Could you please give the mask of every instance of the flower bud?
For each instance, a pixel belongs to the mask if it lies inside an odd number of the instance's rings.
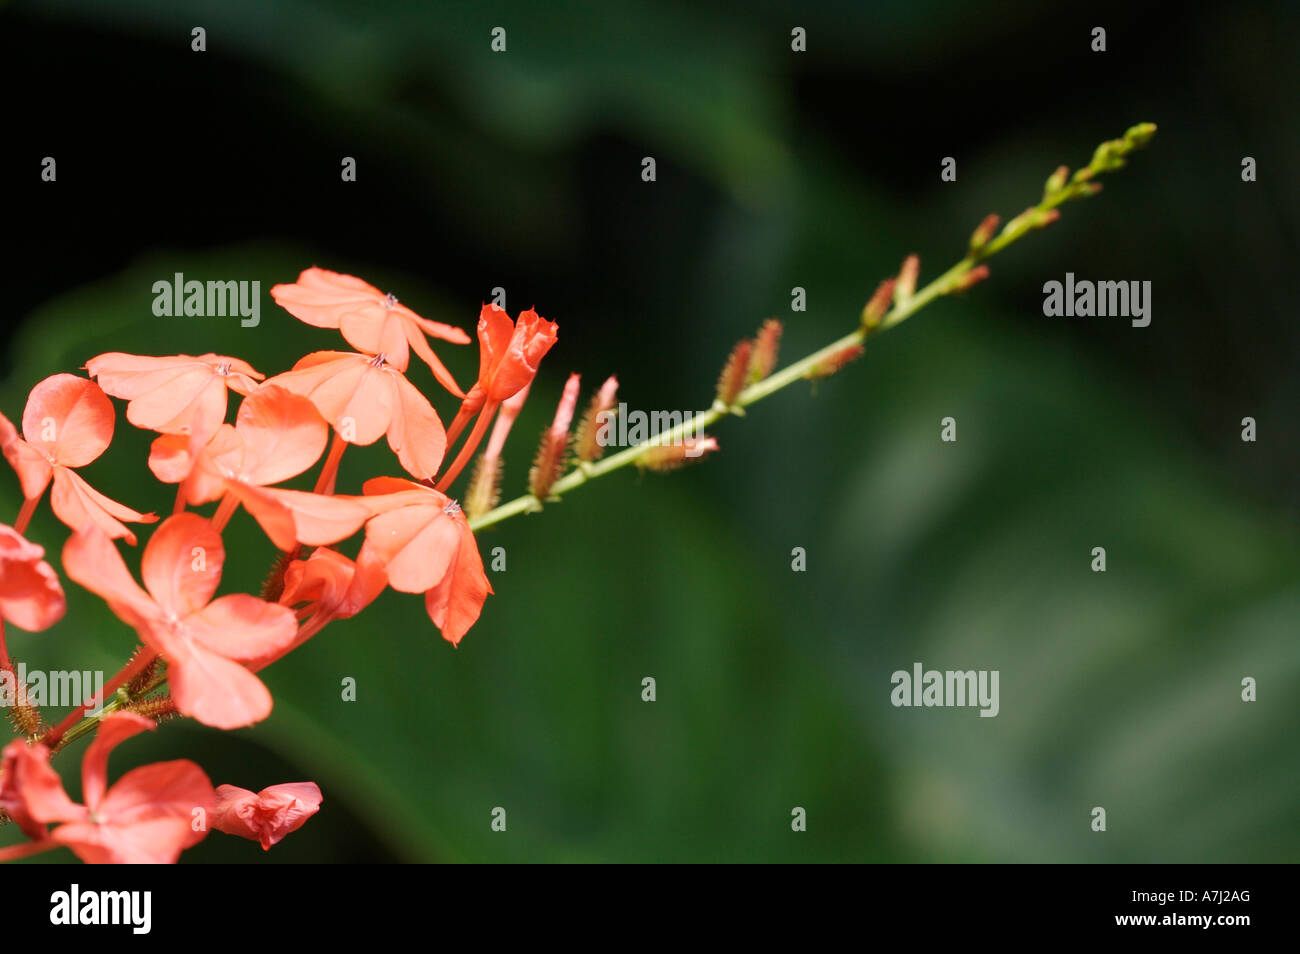
[[[498,456],[490,457],[485,453],[478,457],[464,496],[464,511],[472,520],[494,508],[500,499],[500,478],[502,467],[502,458]]]
[[[1049,178],[1046,183],[1044,189],[1044,196],[1045,198],[1061,190],[1066,183],[1069,173],[1069,168],[1061,164]]]
[[[776,366],[783,326],[779,320],[774,318],[764,321],[753,343],[748,369],[747,382],[754,383],[766,378]]]
[[[737,343],[722,371],[717,384],[717,400],[726,407],[732,406],[745,386],[749,368],[752,349],[752,342],[746,339]]]
[[[1125,142],[1133,149],[1141,148],[1147,145],[1158,129],[1156,124],[1147,122],[1138,124],[1128,129],[1124,135]]]
[[[847,364],[861,356],[864,352],[863,346],[858,343],[853,343],[842,348],[813,365],[804,375],[806,379],[816,381],[833,375]]]
[[[987,266],[981,264],[967,272],[954,284],[953,290],[957,292],[964,292],[976,284],[988,277],[990,273]]]
[[[989,214],[980,224],[971,236],[969,250],[972,255],[980,252],[993,236],[1000,221],[1000,217],[995,214]]]
[[[864,308],[861,317],[861,323],[863,328],[869,331],[877,327],[888,310],[893,298],[896,281],[893,277],[882,281],[870,300]]]
[[[558,405],[552,425],[542,436],[534,464],[529,476],[530,492],[540,500],[547,498],[554,483],[559,479],[564,463],[565,452],[568,444],[568,432],[575,411],[580,381],[580,376],[574,372],[568,379]]]
[[[899,305],[915,295],[916,286],[919,275],[919,256],[913,253],[904,260],[894,286],[894,302]]]
[[[667,472],[678,468],[711,452],[719,450],[716,438],[708,436],[683,438],[682,443],[650,446],[637,458],[636,463],[639,468],[656,472]]]
[[[590,462],[599,459],[604,452],[604,446],[598,439],[601,425],[614,411],[618,383],[616,377],[610,376],[591,401],[575,432],[572,446],[576,457],[581,461]]]

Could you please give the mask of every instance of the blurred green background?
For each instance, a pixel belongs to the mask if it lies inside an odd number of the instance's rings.
[[[441,641],[417,598],[390,594],[265,673],[277,708],[255,729],[223,734],[179,721],[117,750],[111,775],[153,759],[194,757],[217,782],[252,788],[311,778],[325,791],[323,811],[265,861],[1287,861],[1300,849],[1298,433],[1297,228],[1297,8],[1276,2],[1224,5],[1090,4],[1085,12],[1029,3],[297,3],[80,0],[0,6],[0,59],[8,76],[6,307],[0,409],[16,420],[33,383],[107,350],[236,354],[268,374],[342,340],[275,309],[266,290],[312,264],[360,275],[430,317],[472,329],[479,303],[504,286],[511,314],[532,304],[561,329],[506,453],[506,496],[522,490],[533,445],[570,370],[589,388],[616,373],[622,399],[643,410],[705,408],[729,347],[771,314],[785,319],[787,361],[846,332],[877,282],[916,250],[925,282],[957,259],[983,215],[1019,213],[1058,163],[1085,164],[1096,143],[1147,119],[1161,132],[1098,196],[992,262],[992,279],[874,341],[865,357],[815,390],[796,386],[716,430],[723,452],[670,478],[622,472],[479,537],[508,555],[480,621],[457,651]],[[10,636],[11,651],[33,668],[118,668],[134,635],[71,583],[67,618],[46,634]],[[891,707],[890,674],[920,661],[928,668],[1000,670],[1001,713]],[[1153,323],[1042,317],[1042,282],[1077,277],[1153,281]],[[186,277],[262,281],[262,322],[152,316],[153,281]],[[112,450],[83,472],[97,488],[139,509],[166,512],[173,497],[146,470],[148,438],[120,418]],[[275,552],[249,518],[234,520],[224,589],[256,589]],[[399,469],[383,445],[345,455],[339,488]],[[263,860],[255,843],[214,835],[183,857],[190,862]],[[67,531],[43,508],[28,534],[57,554]],[[475,376],[475,347],[439,351],[463,383]],[[0,476],[0,514],[11,520],[21,501],[13,476]],[[417,363],[411,374],[448,419],[454,409]],[[58,761],[74,793],[81,746]],[[957,418],[958,442],[939,442],[939,419]],[[38,181],[45,155],[58,157],[57,184]],[[339,182],[341,157],[357,158],[358,182]],[[1241,157],[1258,160],[1259,182],[1241,182]],[[1107,548],[1108,572],[1090,572],[1092,547]],[[957,158],[958,181],[940,182],[942,157]],[[808,311],[790,313],[792,287],[807,289]],[[1259,701],[1240,701],[1242,677],[1258,680]],[[1240,441],[1242,417],[1258,420],[1258,442]],[[1108,831],[1089,830],[1092,807],[1107,808]],[[207,29],[207,53],[189,50],[193,26]],[[808,52],[790,52],[794,26],[807,28]],[[1096,25],[1109,31],[1105,54],[1088,49]],[[657,182],[640,180],[642,156],[656,157]],[[508,810],[508,832],[489,830],[495,806]],[[641,702],[642,677],[657,679],[657,702]],[[807,832],[791,832],[792,807],[807,809]],[[806,548],[807,572],[791,572],[791,548]],[[507,29],[507,52],[490,51],[494,26]],[[358,680],[357,702],[339,700],[346,676]]]

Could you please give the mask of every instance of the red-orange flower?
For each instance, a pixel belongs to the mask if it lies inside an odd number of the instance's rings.
[[[22,438],[9,420],[0,414],[0,448],[19,476],[25,498],[37,500],[52,480],[51,506],[56,516],[75,531],[89,521],[113,538],[123,537],[134,546],[137,537],[119,521],[151,523],[158,519],[154,514],[141,514],[97,492],[71,468],[85,466],[99,457],[110,443],[114,428],[114,412],[110,400],[94,382],[69,374],[56,374],[40,382],[30,393],[22,419]]]
[[[24,831],[46,847],[67,846],[86,863],[174,863],[182,851],[206,837],[207,825],[193,823],[213,811],[216,796],[207,775],[193,762],[186,760],[156,763],[131,770],[110,787],[106,784],[109,753],[126,738],[156,727],[152,721],[134,713],[115,712],[103,717],[94,740],[87,749],[82,763],[82,791],[85,804],[77,804],[68,797],[60,779],[49,764],[50,749],[40,744],[29,747],[21,740],[12,741],[4,750],[6,804],[16,802]],[[63,823],[45,835],[45,824]]]
[[[468,462],[498,405],[528,386],[535,377],[540,361],[556,341],[558,324],[543,319],[532,309],[522,312],[517,323],[512,322],[505,310],[494,304],[484,304],[481,310],[477,331],[480,344],[480,376],[463,401],[447,432],[448,440],[454,442],[475,415],[480,417],[456,458],[436,485],[445,491]]]
[[[44,559],[44,548],[28,541],[9,526],[0,525],[0,618],[30,632],[43,631],[63,617],[66,606],[64,593],[55,572]]]
[[[288,551],[299,543],[316,546],[337,542],[357,531],[368,515],[367,509],[344,498],[268,486],[295,477],[316,463],[328,442],[328,427],[309,400],[268,382],[243,401],[234,426],[223,424],[191,465],[184,438],[164,437],[156,441],[149,463],[156,476],[168,483],[183,479],[185,498],[192,506],[210,502],[228,493],[238,499],[280,549]]]
[[[437,380],[456,397],[463,397],[464,393],[430,347],[425,335],[458,344],[467,344],[471,339],[462,329],[423,318],[397,300],[358,278],[316,267],[303,270],[295,284],[275,284],[270,292],[275,302],[301,320],[316,327],[339,329],[349,345],[370,356],[383,356],[387,363],[404,372],[408,367],[410,347],[428,365]]]
[[[428,401],[397,368],[388,364],[383,358],[345,352],[315,352],[304,357],[292,369],[269,380],[266,385],[277,385],[309,398],[344,441],[361,446],[370,445],[386,434],[390,446],[407,472],[420,480],[433,476],[441,465],[447,441],[442,422]]]
[[[245,396],[250,394],[264,376],[239,359],[209,353],[197,357],[186,355],[155,357],[112,352],[100,355],[85,364],[87,371],[107,394],[128,401],[126,416],[132,425],[166,434],[193,435],[198,442],[206,441],[226,418],[228,389]]]
[[[307,605],[298,615],[326,616],[331,619],[349,618],[359,612],[375,599],[388,582],[382,566],[370,551],[363,551],[355,562],[328,547],[319,547],[305,560],[294,560],[285,571],[284,586],[279,602],[286,606]]]
[[[425,593],[426,611],[446,640],[456,646],[478,618],[487,595],[493,592],[487,579],[474,537],[458,504],[444,494],[427,486],[400,479],[381,477],[365,482],[365,499],[376,515],[366,524],[366,546],[384,563],[390,585],[399,592]]]
[[[265,851],[304,824],[311,817],[319,811],[322,795],[318,786],[311,782],[274,784],[256,793],[233,785],[223,784],[216,788],[216,804],[213,814],[213,828],[224,833],[259,841]]]
[[[170,687],[179,711],[209,726],[225,729],[247,726],[268,716],[273,702],[265,685],[241,663],[288,646],[297,632],[292,611],[247,594],[232,594],[213,599],[226,557],[221,538],[206,518],[187,512],[166,519],[148,541],[142,559],[142,575],[147,591],[135,583],[113,543],[94,527],[85,527],[70,538],[63,550],[63,566],[69,577],[103,598],[118,617],[135,629],[145,643],[167,660]]]
[[[517,323],[511,321],[504,309],[492,304],[482,306],[477,329],[480,346],[480,372],[476,387],[482,390],[486,400],[494,403],[504,401],[533,380],[541,360],[557,340],[558,324],[541,318],[532,308],[522,312]]]

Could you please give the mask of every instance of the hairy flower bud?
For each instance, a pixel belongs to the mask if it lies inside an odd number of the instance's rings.
[[[990,214],[983,219],[971,236],[969,250],[972,255],[978,253],[986,246],[993,236],[1000,221],[1000,217],[996,214]]]
[[[905,258],[894,286],[894,300],[896,304],[901,304],[915,295],[916,286],[919,275],[919,255],[913,254]]]
[[[990,273],[989,268],[985,265],[979,265],[964,274],[953,286],[953,290],[957,292],[964,292],[976,284],[988,277]]]
[[[737,343],[724,366],[718,381],[717,390],[717,400],[723,405],[729,407],[733,405],[745,386],[749,369],[752,346],[751,340],[746,339]]]
[[[552,425],[542,436],[534,463],[529,476],[530,492],[540,500],[547,498],[553,485],[561,477],[568,440],[568,434],[576,406],[580,377],[577,373],[570,375],[563,392]]]
[[[779,348],[779,344],[783,329],[782,323],[778,319],[772,318],[764,322],[754,340],[748,368],[747,383],[754,383],[767,377],[776,366]]]
[[[815,381],[831,376],[843,368],[847,364],[861,356],[864,352],[863,346],[857,342],[843,347],[815,364],[803,375],[806,379]]]
[[[616,377],[612,376],[607,379],[591,401],[576,430],[572,444],[575,455],[580,461],[589,462],[599,459],[604,452],[604,446],[598,438],[602,423],[610,417],[615,407],[618,383]]]
[[[892,301],[896,282],[895,278],[890,278],[881,282],[877,289],[863,310],[861,317],[862,328],[869,331],[878,327],[883,317],[887,312]]]
[[[651,446],[635,461],[639,468],[656,472],[667,472],[678,468],[711,452],[719,450],[716,439],[710,436],[684,438],[681,443],[665,445]]]

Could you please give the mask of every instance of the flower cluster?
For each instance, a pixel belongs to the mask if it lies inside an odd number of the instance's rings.
[[[65,845],[86,862],[171,862],[213,828],[257,840],[267,849],[318,811],[322,795],[313,783],[291,783],[253,792],[227,784],[214,788],[200,768],[189,760],[148,765],[106,787],[107,754],[122,741],[177,713],[219,730],[248,726],[268,717],[274,701],[257,672],[302,644],[331,621],[358,614],[386,588],[423,595],[428,615],[445,640],[456,646],[476,622],[491,588],[465,511],[447,493],[495,419],[497,425],[486,461],[499,472],[502,445],[544,357],[557,339],[557,325],[528,310],[513,321],[502,308],[485,304],[478,319],[479,377],[468,390],[461,389],[430,343],[470,344],[464,330],[429,320],[358,278],[314,267],[270,291],[277,304],[308,325],[338,330],[352,351],[316,351],[270,379],[237,358],[214,354],[155,357],[108,352],[86,362],[87,377],[58,373],[32,388],[18,428],[0,413],[0,449],[17,474],[24,502],[13,526],[0,526],[0,671],[16,673],[4,635],[4,623],[35,633],[55,624],[65,612],[65,591],[43,548],[23,535],[47,488],[52,512],[72,531],[61,551],[65,576],[100,597],[143,644],[95,699],[50,728],[20,690],[10,715],[22,737],[6,746],[0,771],[0,819],[15,822],[31,841],[0,851],[0,859]],[[157,525],[144,546],[137,583],[117,543],[137,544],[132,526],[159,521],[98,492],[77,472],[109,448],[116,424],[112,397],[123,401],[130,424],[155,432],[147,467],[160,482],[176,485],[174,511]],[[282,555],[261,594],[218,594],[226,553],[221,533],[240,509],[255,521]],[[339,463],[347,445],[372,445],[384,437],[405,476],[375,476],[352,494],[335,492]],[[70,801],[49,759],[83,729],[96,732],[83,763],[83,805]],[[574,375],[543,445],[552,482],[562,466],[578,384]],[[409,376],[412,351],[459,405],[449,427]],[[323,460],[313,491],[282,487]],[[448,448],[467,434],[454,460],[444,467]],[[352,557],[340,545],[361,537]],[[239,405],[229,421],[232,391]]]

